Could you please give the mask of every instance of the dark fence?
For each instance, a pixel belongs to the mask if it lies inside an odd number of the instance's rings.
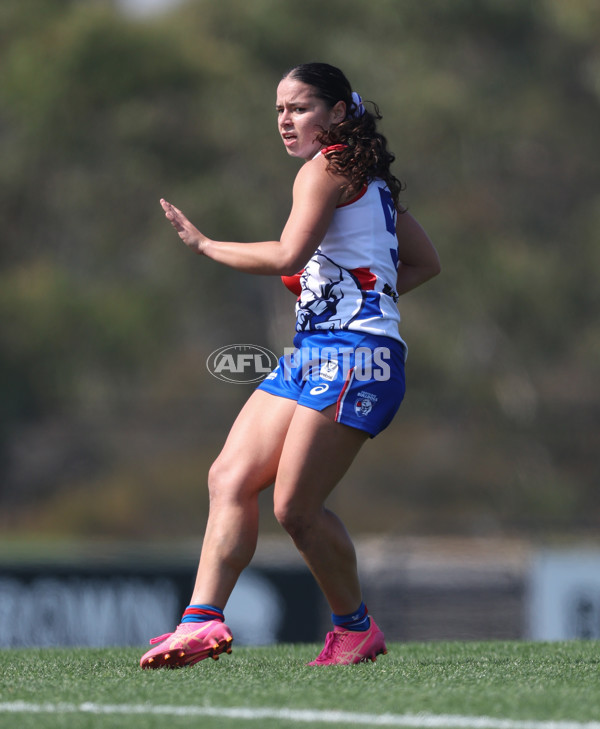
[[[357,545],[365,602],[390,641],[485,640],[600,638],[600,551],[535,551],[523,545],[488,541],[436,542],[380,540]],[[189,600],[195,577],[195,562],[139,559],[105,555],[102,564],[81,558],[70,563],[0,563],[0,647],[145,645],[149,638],[173,630]],[[238,645],[258,645],[279,642],[321,642],[331,625],[327,606],[310,573],[287,542],[269,545],[243,574],[227,605],[226,618]]]

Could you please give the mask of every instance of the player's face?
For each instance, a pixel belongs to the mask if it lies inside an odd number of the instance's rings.
[[[284,144],[289,155],[308,160],[312,158],[322,146],[317,140],[318,135],[333,124],[343,120],[345,113],[345,103],[340,101],[330,110],[324,101],[316,96],[313,87],[294,79],[286,78],[281,81],[277,90],[276,108],[278,117],[278,128]]]

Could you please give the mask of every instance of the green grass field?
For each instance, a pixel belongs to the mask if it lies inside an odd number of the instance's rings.
[[[141,671],[138,666],[140,649],[52,649],[0,651],[0,727],[50,728],[185,727],[253,728],[383,726],[482,729],[600,729],[600,645],[596,642],[538,644],[522,642],[450,643],[391,644],[388,655],[379,657],[378,662],[346,667],[309,668],[304,665],[319,650],[317,646],[238,647],[218,661],[208,660],[184,670]]]

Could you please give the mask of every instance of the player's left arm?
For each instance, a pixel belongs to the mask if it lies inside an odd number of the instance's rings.
[[[397,293],[400,295],[412,290],[440,273],[441,265],[438,253],[426,232],[414,217],[406,212],[397,216],[396,230],[398,241],[399,264],[397,282]]]

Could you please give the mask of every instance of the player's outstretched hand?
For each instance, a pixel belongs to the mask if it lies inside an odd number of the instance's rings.
[[[160,202],[166,217],[177,232],[182,241],[191,249],[200,255],[202,252],[202,248],[205,237],[200,232],[179,209],[161,197]]]

